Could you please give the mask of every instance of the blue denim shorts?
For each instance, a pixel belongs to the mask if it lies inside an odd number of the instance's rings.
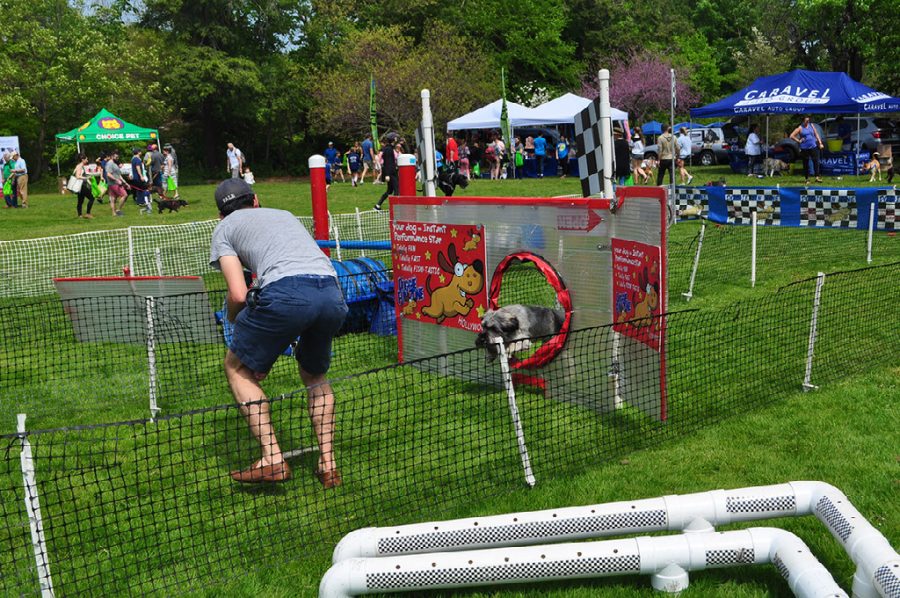
[[[253,372],[267,373],[285,348],[300,337],[294,353],[302,369],[311,374],[325,374],[330,367],[332,339],[342,326],[348,310],[336,278],[329,276],[294,276],[280,279],[261,288],[255,308],[246,307],[237,315],[230,350]]]

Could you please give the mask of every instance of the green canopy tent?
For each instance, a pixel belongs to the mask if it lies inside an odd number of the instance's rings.
[[[79,127],[66,132],[60,133],[55,136],[57,144],[62,143],[76,143],[78,152],[80,153],[82,143],[96,143],[109,142],[113,143],[135,141],[152,141],[158,143],[159,139],[158,131],[154,129],[139,127],[122,119],[105,109],[101,109],[94,117]],[[57,166],[59,174],[59,160],[57,151]]]

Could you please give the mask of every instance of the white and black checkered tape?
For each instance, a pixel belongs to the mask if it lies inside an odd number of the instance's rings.
[[[846,541],[854,529],[853,525],[848,521],[827,496],[823,496],[818,502],[816,506],[816,511],[830,529],[833,530],[842,541]]]
[[[582,195],[586,197],[601,193],[603,188],[602,181],[602,167],[603,163],[601,146],[599,98],[595,98],[575,119],[575,139],[578,150],[578,166],[582,189]]]
[[[808,189],[801,194],[800,209],[800,226],[839,228],[856,228],[858,217],[855,190],[847,189]]]
[[[423,587],[486,583],[504,580],[581,576],[601,574],[636,573],[640,571],[640,557],[637,553],[628,555],[573,559],[527,563],[515,563],[492,566],[476,566],[460,568],[436,568],[428,570],[383,572],[366,575],[366,585],[368,590],[389,590],[412,589]]]
[[[897,221],[898,222],[897,214],[898,210],[897,206],[900,196],[896,190],[887,190],[878,192],[878,208],[876,229],[890,231],[898,231]]]
[[[544,521],[514,524],[498,526],[473,527],[460,530],[439,531],[420,534],[382,538],[377,541],[378,555],[403,554],[444,549],[444,548],[501,543],[533,538],[534,539],[561,538],[574,535],[588,535],[599,532],[623,530],[641,530],[645,531],[662,530],[667,527],[667,516],[665,510],[651,510]]]
[[[725,566],[739,564],[753,564],[755,559],[755,554],[753,548],[710,550],[706,551],[706,566]]]
[[[708,210],[708,197],[705,191],[690,187],[676,187],[675,198],[676,213],[681,217],[685,209],[689,207],[696,206],[701,208],[700,212]],[[691,217],[697,217],[700,215],[692,215]]]
[[[756,211],[758,224],[779,226],[781,222],[781,204],[778,189],[740,188],[731,188],[726,190],[725,197],[729,224],[745,225],[752,224],[752,213]]]
[[[773,564],[785,580],[789,580],[790,576],[790,572],[778,554],[777,553],[773,559]]]
[[[900,568],[896,564],[892,566],[885,565],[876,570],[874,574],[874,579],[876,587],[881,590],[881,595],[890,598],[900,598]]]
[[[726,500],[726,511],[730,513],[762,513],[769,514],[775,512],[793,513],[796,508],[796,497],[789,495],[785,496],[761,498],[739,497],[728,497]]]

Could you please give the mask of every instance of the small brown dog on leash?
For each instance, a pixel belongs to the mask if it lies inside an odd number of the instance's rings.
[[[158,199],[154,200],[157,204],[158,208],[158,213],[161,214],[164,209],[168,209],[170,213],[174,211],[176,212],[182,207],[188,205],[185,200],[177,199]]]

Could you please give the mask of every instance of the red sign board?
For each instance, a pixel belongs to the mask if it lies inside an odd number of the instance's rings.
[[[612,250],[614,318],[614,330],[635,339],[658,351],[660,347],[663,323],[660,316],[663,302],[661,298],[661,268],[659,247],[637,242],[613,238],[611,242]]]
[[[484,231],[481,225],[464,225],[395,221],[391,228],[397,317],[474,331],[481,331],[480,322],[487,308]]]

